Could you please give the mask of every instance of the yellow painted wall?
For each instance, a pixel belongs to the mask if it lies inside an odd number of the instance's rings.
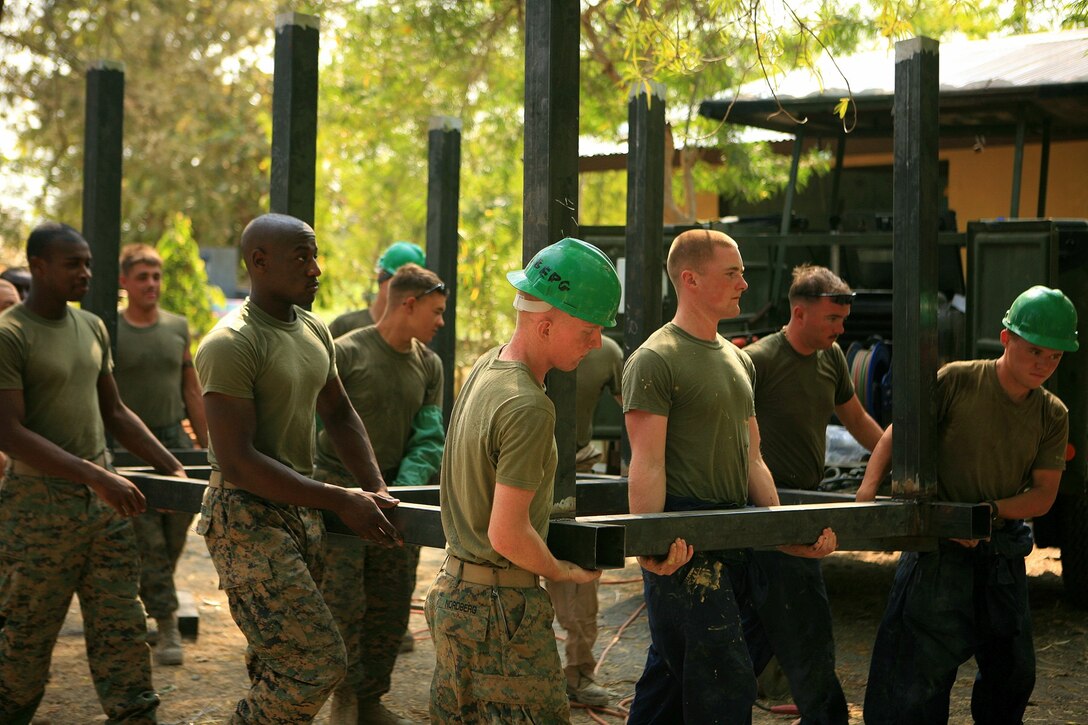
[[[960,231],[965,231],[967,221],[1008,216],[1010,212],[1014,147],[1007,146],[985,146],[980,153],[969,149],[954,149],[941,151],[940,158],[949,162],[949,185],[947,192],[949,207],[955,211]],[[1051,143],[1045,216],[1088,218],[1088,141],[1064,141]],[[1040,144],[1025,144],[1019,211],[1020,217],[1035,217],[1037,210],[1040,152]],[[848,152],[843,165],[854,167],[892,164],[892,154],[866,154],[852,155]]]

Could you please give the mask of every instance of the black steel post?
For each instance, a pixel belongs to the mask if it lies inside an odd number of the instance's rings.
[[[1051,133],[1051,119],[1048,117],[1043,120],[1042,127],[1041,147],[1037,207],[1036,217],[1045,218],[1047,195]]]
[[[299,13],[286,13],[275,16],[275,63],[273,87],[273,114],[270,204],[270,211],[294,216],[312,226],[314,222],[317,122],[318,78],[319,18]]]
[[[577,188],[579,94],[579,3],[575,0],[530,0],[526,3],[525,78],[525,105],[523,244],[523,263],[527,263],[540,249],[565,237],[578,237]],[[547,375],[547,389],[556,409],[555,437],[559,458],[555,481],[553,514],[572,515],[575,509],[575,374],[553,371]]]
[[[894,119],[893,234],[893,263],[896,275],[893,303],[893,410],[894,436],[892,493],[896,497],[931,496],[936,485],[936,439],[934,398],[937,364],[937,325],[938,139],[938,42],[927,38],[916,38],[896,43]]]
[[[1023,108],[1019,109],[1015,139],[1009,219],[1015,219],[1019,217],[1019,212],[1022,180],[1024,148],[1026,132],[1026,120]]]
[[[461,119],[438,116],[431,118],[428,135],[428,183],[426,245],[427,267],[434,272],[445,282],[448,291],[444,324],[429,345],[438,354],[443,366],[443,417],[447,425],[452,411],[454,394],[454,374],[456,367],[456,333],[459,201],[462,124]]]
[[[628,100],[629,140],[627,160],[627,196],[625,246],[624,315],[623,345],[626,358],[663,324],[662,304],[663,296],[662,283],[663,257],[662,232],[664,224],[664,176],[666,172],[665,147],[665,86],[652,82],[649,87],[640,83],[632,88]],[[630,447],[625,427],[621,427],[621,454],[624,460],[630,461]]]
[[[804,134],[803,126],[799,126],[795,132],[795,139],[792,152],[790,172],[785,197],[780,228],[780,233],[783,237],[789,234],[791,226],[801,153],[803,148]],[[786,252],[786,244],[776,244],[774,265],[771,271],[771,291],[770,300],[773,305],[779,306],[784,293],[783,288],[787,273],[785,268]]]
[[[90,247],[93,260],[93,276],[89,290],[82,302],[83,307],[102,318],[108,330],[112,348],[116,353],[119,256],[121,225],[121,204],[123,137],[124,68],[121,63],[103,60],[92,64],[87,71],[86,92],[82,232]]]

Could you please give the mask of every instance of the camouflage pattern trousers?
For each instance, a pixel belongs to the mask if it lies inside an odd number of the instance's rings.
[[[565,670],[568,682],[573,686],[577,686],[580,674],[590,675],[597,662],[592,651],[598,635],[597,615],[598,611],[598,579],[588,583],[578,584],[567,582],[547,582],[546,587],[556,614],[556,618],[567,633],[565,645]]]
[[[6,725],[29,723],[43,695],[48,676],[52,652],[74,593],[79,596],[89,665],[99,700],[110,723],[154,723],[159,700],[153,690],[144,614],[137,598],[138,557],[132,524],[119,516],[87,487],[63,479],[7,474],[0,483],[0,616],[4,621],[0,634],[0,721]]]
[[[425,612],[436,651],[436,664],[431,688],[430,711],[432,723],[565,723],[570,721],[570,712],[552,626],[554,612],[546,592],[540,587],[527,588],[497,587],[464,582],[441,570],[427,596]]]
[[[231,615],[248,641],[246,660],[252,688],[238,704],[230,722],[287,725],[310,722],[345,674],[345,648],[333,618],[319,590],[323,566],[325,532],[320,512],[302,507],[277,504],[244,491],[208,487],[196,531],[204,536],[229,604]]]
[[[138,540],[141,559],[140,584],[139,593],[148,615],[156,619],[167,617],[177,611],[178,603],[174,579],[174,575],[178,561],[183,551],[188,531],[194,518],[192,513],[149,510],[133,520]],[[175,449],[193,449],[192,440],[184,430],[181,423],[151,430],[165,447]]]
[[[390,690],[392,674],[403,635],[407,629],[420,547],[410,545],[389,549],[367,544],[355,537],[333,535],[328,537],[326,549],[325,575],[321,590],[344,640],[347,654],[347,675],[337,690],[354,694],[359,701],[379,698]],[[354,486],[354,478],[319,468],[314,473],[316,479],[343,486]]]

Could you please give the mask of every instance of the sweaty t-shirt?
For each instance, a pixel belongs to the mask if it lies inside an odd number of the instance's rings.
[[[1064,470],[1068,430],[1068,412],[1062,401],[1044,388],[1033,389],[1024,401],[1014,402],[1000,385],[995,360],[956,361],[941,368],[937,376],[938,474],[937,497],[941,501],[973,503],[1004,498],[1016,495],[1030,486],[1032,470]]]
[[[255,449],[306,476],[312,473],[316,402],[318,394],[327,382],[337,375],[332,339],[324,323],[307,311],[294,307],[295,321],[284,322],[271,317],[248,299],[243,305],[223,318],[201,342],[195,358],[196,369],[205,394],[216,393],[254,401],[257,427],[254,438]],[[209,449],[209,461],[213,468],[218,468],[213,443]]]
[[[516,488],[535,492],[529,508],[530,523],[541,537],[546,540],[552,503],[557,454],[554,438],[555,411],[552,403],[524,363],[498,360],[501,347],[492,349],[477,361],[458,395],[450,421],[441,471],[441,520],[447,540],[447,553],[467,561],[507,567],[511,563],[495,551],[488,538],[488,529],[497,481]]]
[[[755,408],[760,434],[762,455],[770,470],[777,486],[790,488],[815,489],[823,478],[826,443],[826,428],[834,409],[850,400],[854,392],[843,352],[837,344],[809,355],[801,355],[790,344],[782,331],[761,339],[744,349],[755,365]]]
[[[712,342],[696,338],[670,322],[651,335],[628,359],[623,372],[624,412],[639,410],[668,417],[665,450],[666,489],[668,493],[724,505],[743,506],[748,495],[749,418],[754,414],[753,397],[754,368],[747,355],[718,334]]]
[[[425,405],[440,406],[443,386],[441,362],[437,355],[417,340],[412,340],[412,350],[402,353],[388,345],[375,325],[349,333],[334,340],[338,372],[349,398],[364,423],[380,469],[387,472],[399,465],[412,433],[412,422],[418,411]],[[318,436],[317,465],[335,470],[343,467],[326,431],[322,430]]]
[[[93,459],[105,449],[104,427],[99,406],[97,387],[99,377],[113,370],[108,333],[101,319],[89,312],[69,306],[61,320],[50,320],[35,315],[20,303],[0,314],[0,390],[22,390],[25,409],[24,426],[71,454],[86,459]],[[8,451],[18,458],[18,451]]]
[[[118,345],[114,375],[123,402],[150,427],[164,427],[178,423],[186,415],[182,393],[182,359],[189,342],[188,325],[184,317],[160,310],[158,319],[153,325],[142,327],[132,325],[122,315],[118,315]]]

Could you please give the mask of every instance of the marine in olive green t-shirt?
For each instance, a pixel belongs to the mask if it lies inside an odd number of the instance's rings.
[[[793,348],[784,333],[780,331],[744,348],[755,366],[755,410],[760,429],[761,451],[777,486],[813,490],[823,480],[826,448],[826,428],[835,408],[849,401],[854,393],[844,354],[837,343],[808,355],[802,355]]]
[[[450,421],[441,471],[441,518],[447,541],[447,553],[469,562],[508,567],[511,563],[495,551],[487,537],[496,483],[535,492],[529,508],[530,523],[542,539],[546,540],[551,509],[557,454],[553,433],[555,420],[554,406],[527,366],[520,362],[498,360],[501,346],[488,352],[476,363],[458,395]]]
[[[132,325],[122,314],[118,316],[118,344],[114,374],[122,400],[150,428],[161,428],[178,424],[185,416],[182,383],[183,357],[189,343],[188,325],[185,318],[159,309],[157,322],[145,327]]]
[[[0,315],[0,389],[22,390],[25,409],[24,426],[71,454],[91,461],[105,450],[105,436],[97,390],[98,378],[113,371],[108,333],[101,319],[89,312],[69,306],[63,320],[48,320],[32,313],[22,304],[17,304]]]
[[[1063,402],[1043,387],[1031,390],[1023,401],[1014,402],[1003,389],[998,378],[995,360],[951,362],[938,372],[936,391],[937,404],[938,468],[937,498],[942,501],[972,503],[1009,498],[1029,488],[1032,483],[1032,469],[1064,470],[1068,431],[1068,412]]]
[[[441,362],[437,355],[418,340],[412,340],[412,350],[400,353],[387,343],[376,326],[369,326],[338,338],[334,341],[337,365],[346,392],[366,427],[379,467],[385,475],[398,468],[406,454],[408,445],[413,433],[413,422],[420,410],[427,406],[436,407],[441,405],[443,383]],[[326,430],[318,434],[317,465],[332,470],[344,470]],[[387,476],[387,481],[393,483],[394,476]]]
[[[253,400],[257,423],[254,444],[256,450],[306,476],[312,474],[316,403],[318,392],[337,374],[332,339],[325,325],[315,315],[295,306],[295,320],[287,323],[273,318],[247,299],[241,307],[224,317],[201,342],[196,354],[195,365],[204,393],[218,393],[238,398]],[[213,468],[218,468],[213,444],[209,448],[209,461]]]
[[[698,339],[670,322],[652,334],[628,359],[623,372],[624,412],[639,410],[668,417],[665,448],[666,493],[694,498],[705,502],[735,506],[745,506],[748,497],[749,437],[748,423],[753,414],[753,381],[755,374],[751,361],[745,353],[719,335],[712,341]]]

